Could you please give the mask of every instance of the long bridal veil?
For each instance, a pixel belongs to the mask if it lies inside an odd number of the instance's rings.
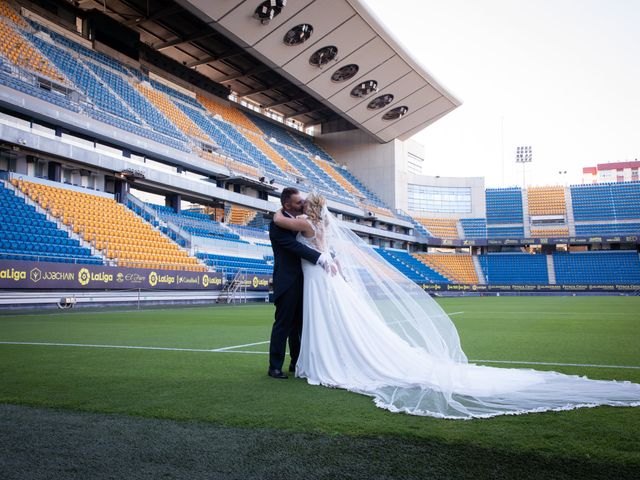
[[[629,382],[592,380],[582,377],[528,369],[495,368],[470,364],[462,349],[457,329],[447,314],[426,292],[381,257],[374,248],[367,244],[325,209],[323,213],[325,244],[340,265],[341,276],[347,281],[343,294],[351,297],[360,305],[368,304],[367,313],[371,329],[385,335],[399,337],[388,343],[389,347],[411,350],[411,357],[398,351],[397,359],[413,359],[402,365],[394,365],[394,371],[404,372],[392,381],[384,374],[385,383],[373,382],[369,384],[349,385],[349,389],[373,397],[376,404],[382,408],[412,414],[457,419],[490,417],[498,415],[569,409],[601,405],[624,406],[640,406],[640,385]]]

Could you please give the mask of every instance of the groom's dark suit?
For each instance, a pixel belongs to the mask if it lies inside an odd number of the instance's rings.
[[[273,278],[274,288],[275,320],[272,330],[270,345],[270,368],[281,370],[285,359],[286,343],[288,337],[292,366],[296,363],[299,354],[302,329],[303,275],[300,258],[304,258],[312,263],[317,263],[320,253],[297,241],[295,232],[278,227],[275,223],[271,222],[269,232],[274,254],[274,269]],[[288,213],[284,215],[291,217]]]

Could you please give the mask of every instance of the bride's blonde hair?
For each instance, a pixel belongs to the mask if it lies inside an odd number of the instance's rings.
[[[322,196],[312,191],[306,198],[307,209],[306,213],[310,220],[315,222],[320,223],[324,220],[323,215],[323,211],[326,204],[326,199]]]

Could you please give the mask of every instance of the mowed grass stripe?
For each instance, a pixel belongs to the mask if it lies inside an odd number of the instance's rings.
[[[71,344],[61,343],[39,342],[20,342],[0,341],[0,345],[44,346],[76,347],[85,348],[137,349],[142,350],[176,351],[187,352],[255,354],[269,355],[268,351],[262,351],[240,350],[240,347],[262,346],[269,341],[258,342],[251,344],[227,347],[218,349],[203,349],[148,346],[118,345]],[[618,365],[604,365],[572,363],[558,363],[518,360],[493,360],[469,359],[469,363],[496,364],[529,365],[554,366],[620,369],[640,369],[640,366]]]
[[[165,351],[63,348],[33,348],[5,345],[0,350],[0,402],[181,420],[197,420],[242,428],[266,428],[333,435],[376,436],[461,445],[514,455],[572,459],[581,462],[640,466],[639,441],[640,408],[617,408],[605,407],[462,422],[394,414],[376,408],[369,398],[340,390],[310,386],[300,379],[276,382],[266,376],[266,358],[262,355],[200,355],[177,351],[170,355]],[[638,317],[640,297],[541,299],[547,309],[557,311],[573,310],[581,315],[565,320],[542,319],[528,314],[483,316],[482,311],[532,312],[534,300],[526,298],[443,299],[439,302],[448,312],[465,311],[453,318],[461,334],[463,348],[470,358],[504,359],[531,358],[543,361],[550,357],[558,363],[586,363],[620,365],[640,365]],[[77,312],[69,316],[0,318],[0,341],[45,341],[121,345],[169,345],[181,348],[214,348],[251,343],[268,337],[273,319],[273,306],[262,307],[177,309],[93,315]],[[579,373],[594,377],[640,382],[640,371],[568,367],[551,368],[566,373]],[[598,313],[612,310],[626,314],[604,322]]]

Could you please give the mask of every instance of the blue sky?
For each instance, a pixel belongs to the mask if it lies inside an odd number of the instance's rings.
[[[515,164],[515,150],[518,145],[532,145],[534,161],[526,167],[526,183],[532,185],[581,183],[582,167],[608,162],[640,159],[640,0],[361,0],[420,64],[463,102],[462,106],[415,136],[426,149],[425,175],[485,176],[487,186],[523,185],[522,166]]]

